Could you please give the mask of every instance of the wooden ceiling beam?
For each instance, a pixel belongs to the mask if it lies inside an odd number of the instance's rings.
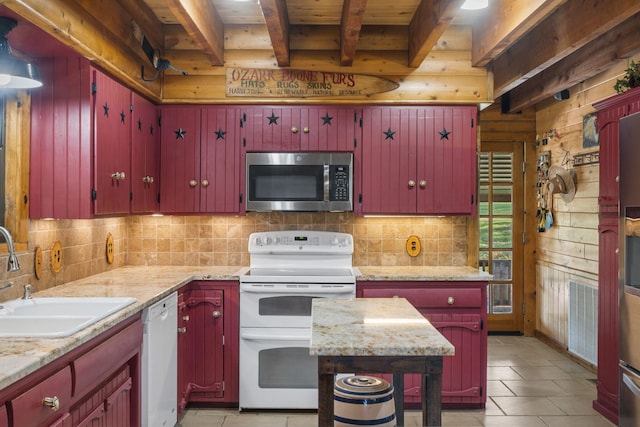
[[[289,21],[287,8],[285,0],[261,0],[260,5],[264,16],[278,66],[285,67],[290,65],[289,32]]]
[[[185,29],[189,35],[206,54],[210,57],[212,65],[224,65],[224,26],[222,21],[212,2],[208,1],[194,0],[166,0],[168,7]]]
[[[510,45],[514,43],[536,26],[567,0],[495,0],[490,3],[488,8],[474,21],[472,43],[472,64],[477,67],[484,66],[497,57]]]
[[[510,111],[516,112],[528,108],[562,90],[577,84],[606,70],[614,61],[628,58],[640,53],[640,39],[637,35],[637,30],[640,26],[640,14],[637,14],[596,40],[579,50],[566,57],[561,61],[518,86],[508,93],[509,99]]]
[[[464,0],[422,0],[419,5],[409,25],[409,32],[408,63],[410,67],[419,67],[445,31],[459,10]]]
[[[367,0],[344,0],[342,14],[340,33],[341,37],[340,41],[341,61],[341,66],[352,66],[359,38],[367,2]]]
[[[636,0],[617,0],[613,2],[593,1],[568,1],[554,12],[550,16],[493,61],[492,66],[494,77],[494,95],[498,97],[521,84],[597,38],[640,11],[640,3]]]

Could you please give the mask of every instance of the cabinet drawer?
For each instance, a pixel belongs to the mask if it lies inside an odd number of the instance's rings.
[[[482,305],[482,289],[437,288],[364,288],[362,296],[366,298],[378,298],[401,297],[406,298],[415,308],[480,308]]]
[[[7,416],[6,407],[7,406],[3,405],[1,406],[0,407],[0,427],[7,427],[8,425],[8,420]]]
[[[117,334],[80,357],[72,363],[75,371],[75,382],[74,395],[77,396],[86,393],[112,374],[115,370],[123,365],[131,356],[134,353],[140,349],[142,342],[142,323],[138,321]]]
[[[49,407],[43,405],[44,398],[57,398],[61,409],[67,407],[71,398],[72,386],[72,382],[71,371],[69,367],[65,367],[40,383],[11,401],[13,416],[13,422],[14,426],[32,426],[39,425],[44,422],[60,416],[60,414]]]

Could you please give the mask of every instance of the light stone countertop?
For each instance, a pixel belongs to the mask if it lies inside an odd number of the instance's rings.
[[[364,298],[336,299],[328,298],[326,299],[314,299],[312,303],[312,334],[310,348],[310,355],[329,356],[439,356],[454,355],[454,346],[404,298]]]
[[[0,338],[0,390],[8,386],[76,348],[180,288],[185,284],[193,280],[238,280],[240,267],[148,267],[126,266],[48,289],[37,293],[37,284],[33,283],[36,291],[32,294],[33,298],[46,297],[134,297],[137,301],[114,314],[75,334],[65,338]]]
[[[248,269],[235,266],[205,267],[182,266],[176,267],[170,266],[164,267],[126,266],[71,282],[42,291],[38,291],[36,282],[33,298],[46,297],[134,297],[137,301],[114,314],[75,334],[64,338],[0,338],[0,390],[10,385],[88,341],[175,291],[192,280],[229,280],[236,281]],[[492,277],[471,267],[366,267],[358,267],[357,281],[414,280],[439,280],[443,281],[468,280],[488,280]]]
[[[413,280],[418,281],[487,281],[491,280],[493,276],[476,268],[465,266],[358,266],[359,274],[356,279],[359,281],[407,281]]]

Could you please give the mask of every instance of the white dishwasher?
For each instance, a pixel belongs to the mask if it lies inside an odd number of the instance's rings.
[[[142,318],[144,326],[142,355],[141,390],[142,399],[141,423],[143,427],[173,427],[177,422],[177,293],[173,293],[144,310]]]

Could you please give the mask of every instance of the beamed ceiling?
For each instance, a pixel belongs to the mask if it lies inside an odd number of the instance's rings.
[[[329,52],[335,67],[364,69],[361,53],[406,58],[407,75],[427,61],[431,53],[447,48],[443,34],[452,29],[465,29],[471,33],[471,41],[466,49],[473,68],[487,70],[490,99],[502,98],[512,112],[527,108],[606,69],[613,62],[640,53],[640,2],[636,0],[490,0],[489,8],[481,11],[466,11],[459,9],[464,0],[251,0],[242,2],[231,0],[113,0],[109,2],[89,0],[50,0],[51,6],[31,6],[27,0],[4,0],[5,6],[84,55],[82,35],[71,26],[87,11],[94,17],[92,25],[105,27],[103,37],[120,37],[127,44],[132,38],[122,36],[116,16],[129,14],[153,45],[161,49],[163,57],[192,74],[197,74],[199,69],[229,66],[228,55],[231,50],[257,56],[269,54],[271,67],[291,67],[293,58],[300,56],[311,57]],[[56,17],[62,4],[69,8],[64,19]],[[141,52],[133,46],[124,52],[140,56]],[[103,62],[112,53],[103,51]],[[121,70],[128,66],[125,60]]]

